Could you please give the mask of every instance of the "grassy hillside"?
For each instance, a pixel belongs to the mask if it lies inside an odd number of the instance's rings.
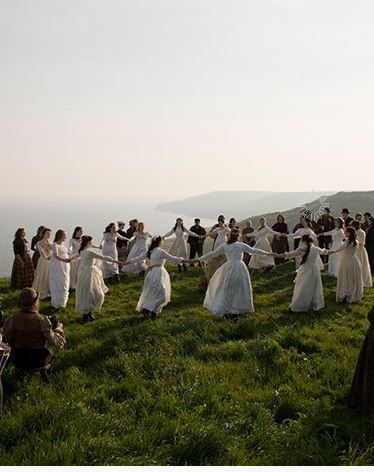
[[[348,208],[353,218],[357,212],[363,212],[368,211],[374,214],[374,191],[365,191],[363,192],[340,192],[334,195],[329,196],[328,195],[324,201],[316,200],[307,204],[306,208],[315,213],[320,209],[327,206],[331,209],[331,213],[335,217],[341,216],[341,210],[344,208]],[[284,215],[290,230],[296,225],[299,219],[301,207],[297,207],[286,211],[281,212]],[[271,227],[275,222],[277,216],[280,212],[268,213],[264,215]],[[257,225],[259,219],[263,214],[250,218]]]
[[[68,307],[61,317],[66,325],[68,344],[58,355],[52,386],[46,386],[36,377],[27,384],[18,382],[10,367],[3,376],[5,391],[5,415],[0,423],[0,465],[142,465],[146,464],[199,465],[361,465],[374,463],[374,419],[359,417],[346,406],[346,399],[360,346],[368,324],[365,316],[372,304],[372,291],[367,291],[364,302],[355,306],[337,305],[334,297],[335,281],[324,275],[327,308],[320,314],[289,314],[287,310],[292,292],[293,264],[287,263],[275,272],[258,275],[253,279],[256,313],[243,317],[238,323],[215,319],[201,307],[203,294],[199,292],[201,271],[197,268],[183,275],[172,270],[173,297],[171,303],[156,322],[145,321],[133,311],[142,285],[141,279],[135,276],[112,286],[102,312],[94,323],[82,327],[74,310],[74,297],[70,299]],[[3,279],[0,284],[7,313],[15,312],[17,294],[8,289],[8,280]]]
[[[207,194],[199,195],[183,199],[178,201],[168,202],[157,206],[156,210],[179,213],[193,217],[211,218],[215,219],[219,214],[223,214],[228,218],[233,216],[237,219],[241,219],[249,215],[255,215],[261,212],[265,213],[293,208],[306,196],[301,192],[279,192],[257,191],[216,191]],[[314,198],[318,198],[322,195],[329,195],[334,192],[313,192]]]

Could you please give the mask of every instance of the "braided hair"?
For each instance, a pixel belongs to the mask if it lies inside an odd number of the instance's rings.
[[[313,241],[309,234],[304,234],[301,241],[307,244],[307,248],[303,256],[302,257],[301,264],[299,265],[303,265],[306,261],[309,255],[311,247],[313,243]]]

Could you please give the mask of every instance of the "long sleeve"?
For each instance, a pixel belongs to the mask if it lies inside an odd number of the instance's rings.
[[[344,250],[348,247],[348,243],[347,241],[343,243],[339,248],[332,251],[331,253],[335,254],[336,253],[340,252]]]
[[[282,233],[275,231],[271,228],[266,226],[266,228],[267,232],[273,235],[274,236],[281,236],[282,234]]]
[[[200,236],[195,233],[186,228],[185,227],[184,232],[187,234],[192,237],[199,238],[199,237]]]
[[[175,232],[174,228],[173,228],[163,236],[164,239],[168,237],[173,235]]]
[[[183,258],[170,255],[169,253],[162,249],[160,249],[160,252],[167,262],[171,263],[175,263],[179,264],[183,262]]]
[[[41,242],[38,242],[36,245],[36,249],[37,249],[40,255],[41,256],[48,261],[49,257],[46,253],[41,244]]]
[[[216,249],[207,253],[199,258],[198,261],[204,261],[218,256],[224,253],[224,246],[223,244]]]
[[[66,339],[62,328],[58,328],[54,331],[52,327],[51,323],[47,317],[42,316],[40,323],[42,331],[47,343],[48,343],[58,348],[62,348],[66,343]]]
[[[244,243],[240,242],[237,242],[239,243],[235,243],[241,248],[242,251],[252,255],[264,255],[268,256],[269,254],[269,252],[261,250],[262,249],[253,248]]]
[[[139,256],[135,257],[133,257],[129,259],[128,260],[129,263],[136,264],[144,261],[147,257],[147,251],[143,251]]]
[[[90,250],[89,253],[90,253],[92,258],[95,259],[103,260],[105,261],[112,262],[116,261],[111,257],[109,256],[105,256],[101,254],[99,254],[95,252]]]
[[[333,236],[336,231],[337,230],[330,230],[332,231],[328,231],[321,233],[325,236]]]
[[[296,250],[288,252],[285,253],[285,257],[288,259],[289,259],[297,257],[303,256],[305,252],[305,249],[298,247]]]

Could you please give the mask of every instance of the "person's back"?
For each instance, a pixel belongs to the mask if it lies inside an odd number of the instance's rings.
[[[12,349],[11,354],[11,360],[16,367],[22,369],[32,369],[41,367],[52,360],[53,354],[49,347],[60,348],[64,346],[65,342],[65,338],[62,324],[59,323],[53,328],[50,320],[39,313],[39,295],[33,288],[27,288],[21,291],[19,302],[20,311],[6,319],[4,323],[4,331],[5,339]]]

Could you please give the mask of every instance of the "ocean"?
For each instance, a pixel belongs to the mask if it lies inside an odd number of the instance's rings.
[[[189,228],[193,223],[194,217],[158,211],[154,209],[158,202],[132,202],[119,200],[113,202],[93,201],[70,203],[62,202],[58,205],[53,205],[47,202],[43,204],[17,204],[7,205],[0,202],[0,277],[6,277],[10,276],[14,256],[12,246],[15,231],[20,227],[24,227],[26,231],[26,237],[29,242],[36,233],[37,227],[41,225],[50,227],[54,231],[61,228],[67,230],[69,239],[75,226],[82,226],[85,234],[92,235],[96,243],[100,242],[105,227],[111,222],[124,221],[127,229],[129,220],[135,218],[145,223],[147,229],[152,235],[159,234],[165,234],[174,225],[176,217],[183,217],[185,225]],[[201,218],[203,226],[211,227],[216,221],[196,215]]]

